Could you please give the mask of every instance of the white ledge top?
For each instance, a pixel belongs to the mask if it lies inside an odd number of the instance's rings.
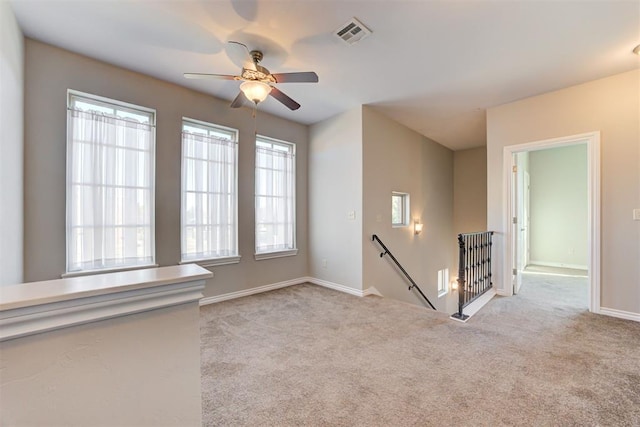
[[[184,264],[180,265],[109,273],[11,285],[5,286],[0,286],[0,311],[2,311],[82,298],[116,293],[184,282],[188,282],[207,279],[213,276],[211,272],[195,264]]]

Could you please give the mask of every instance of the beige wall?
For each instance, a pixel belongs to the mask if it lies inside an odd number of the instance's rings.
[[[640,70],[635,70],[497,107],[488,110],[487,119],[488,227],[499,232],[496,238],[496,262],[494,266],[495,282],[504,290],[505,282],[502,272],[504,241],[502,164],[503,160],[503,147],[513,145],[594,131],[601,131],[601,307],[640,314],[640,222],[632,220],[632,210],[640,207]]]
[[[297,242],[298,256],[258,261],[254,261],[254,123],[249,109],[229,109],[229,102],[129,71],[35,41],[26,39],[25,119],[28,124],[25,131],[25,281],[32,281],[59,278],[65,269],[65,183],[66,133],[66,92],[69,88],[156,109],[157,115],[156,150],[156,256],[158,265],[176,265],[180,260],[180,189],[181,121],[183,116],[239,129],[239,246],[242,259],[240,264],[210,268],[216,276],[206,284],[204,295],[211,296],[307,276],[307,127],[258,111],[258,134],[296,143],[297,173]]]
[[[0,285],[22,282],[23,276],[23,122],[24,38],[18,26],[9,2],[0,1]]]
[[[371,241],[371,235],[377,234],[401,263],[431,301],[439,310],[454,312],[451,295],[437,299],[437,270],[449,268],[451,276],[455,276],[454,252],[457,244],[453,229],[453,152],[368,107],[363,107],[363,117],[364,204],[363,212],[363,275],[365,287],[373,286],[385,296],[419,305],[424,304],[415,291],[408,292],[406,283],[387,258],[380,259],[380,248]],[[410,193],[411,227],[393,228],[391,224],[391,191]],[[414,235],[413,222],[418,217],[424,225],[423,233]]]
[[[362,272],[362,168],[362,107],[357,108],[314,125],[310,129],[309,172],[309,236],[311,252],[309,258],[310,275],[315,278],[327,281],[359,290],[363,289]],[[355,213],[355,217],[350,219],[349,212]]]
[[[454,215],[454,233],[457,234],[487,230],[487,169],[486,146],[454,152],[454,169],[453,188],[454,205],[453,209]]]
[[[530,263],[535,264],[587,269],[588,239],[587,148],[585,144],[529,152],[530,194]]]
[[[1,399],[0,426],[161,426],[166,425],[201,426],[200,348],[199,311],[197,302],[175,306],[14,339],[0,343],[2,357],[0,363],[0,393]]]

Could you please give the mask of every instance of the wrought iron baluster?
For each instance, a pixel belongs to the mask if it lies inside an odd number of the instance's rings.
[[[491,263],[492,238],[493,232],[487,231],[488,232],[466,233],[458,234],[459,256],[458,283],[459,301],[458,312],[451,316],[464,321],[468,316],[464,315],[463,308],[482,295],[493,286],[492,282]]]

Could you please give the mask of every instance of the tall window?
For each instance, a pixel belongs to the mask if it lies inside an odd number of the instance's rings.
[[[239,261],[237,239],[237,131],[189,119],[184,119],[182,137],[182,210],[181,217],[182,229],[181,234],[182,262],[210,260],[209,264],[233,263]]]
[[[295,145],[293,144],[264,137],[258,136],[256,140],[255,200],[255,231],[256,259],[296,254],[295,223]]]
[[[155,114],[153,110],[76,92],[69,90],[68,103],[67,180],[67,273],[124,268],[151,265],[155,263],[154,234],[154,162],[155,140]]]

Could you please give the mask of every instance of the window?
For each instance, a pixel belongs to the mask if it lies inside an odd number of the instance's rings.
[[[256,141],[255,198],[255,243],[256,259],[270,258],[276,256],[296,255],[295,222],[295,144],[258,136]]]
[[[182,129],[181,240],[181,262],[208,261],[207,265],[234,263],[239,262],[237,236],[237,131],[235,130],[189,119],[184,119]]]
[[[96,271],[153,265],[155,261],[154,234],[154,205],[155,111],[69,90],[68,99],[67,181],[67,274],[89,271]]]
[[[392,192],[392,227],[403,227],[409,225],[409,214],[410,210],[409,201],[409,194],[405,193],[396,192]]]
[[[446,269],[440,270],[438,272],[438,297],[441,297],[447,294],[448,290],[449,282],[449,272],[447,267]]]

